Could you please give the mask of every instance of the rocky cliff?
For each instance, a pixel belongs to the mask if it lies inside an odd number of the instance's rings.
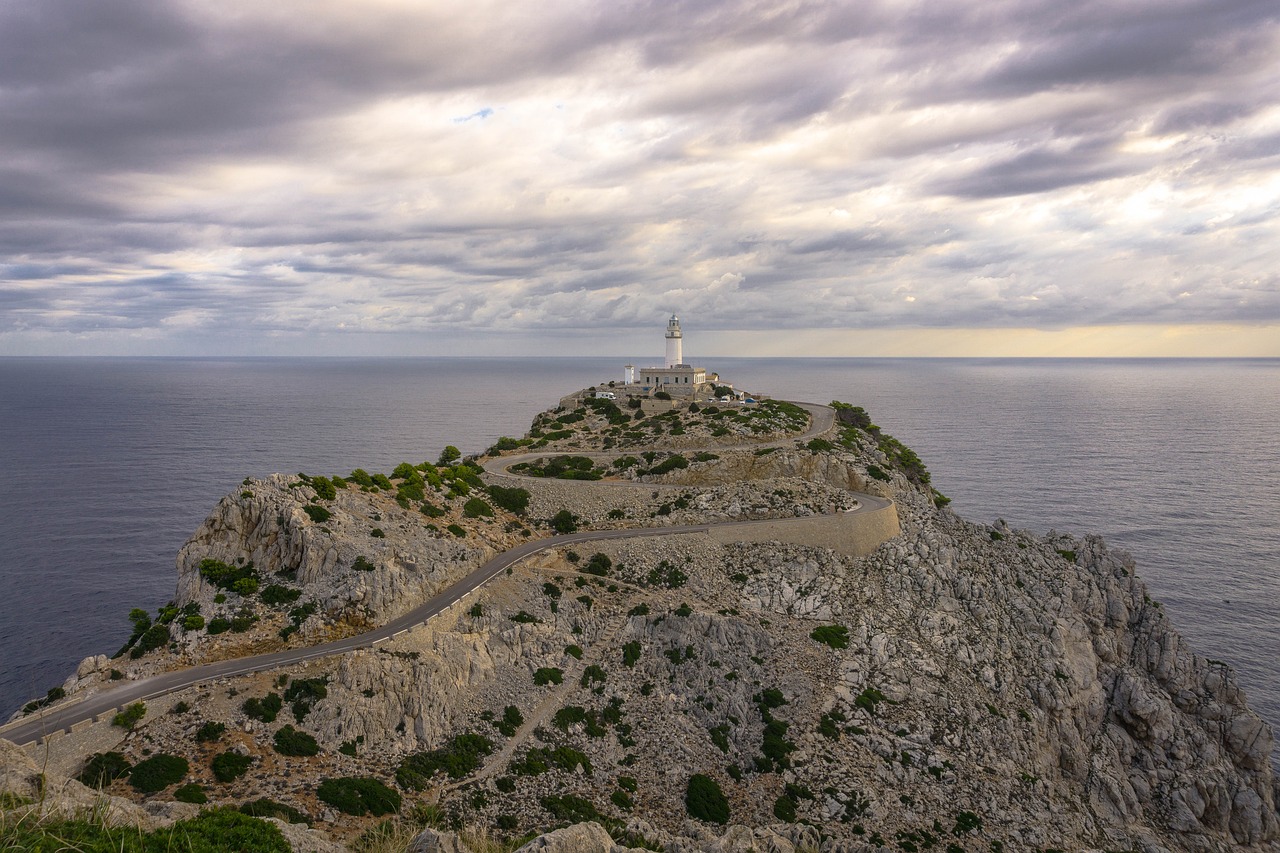
[[[850,416],[824,436],[767,450],[720,448],[716,457],[654,474],[637,465],[602,482],[541,481],[486,474],[489,485],[529,490],[528,509],[472,515],[461,508],[485,486],[427,488],[431,515],[396,489],[340,488],[283,477],[254,480],[222,502],[180,554],[177,607],[203,614],[252,612],[258,620],[238,636],[276,647],[387,620],[513,543],[543,536],[556,509],[567,509],[581,525],[633,526],[841,512],[870,491],[895,500],[902,533],[863,558],[786,543],[722,544],[700,533],[563,546],[528,558],[440,617],[376,648],[187,691],[186,710],[156,718],[127,736],[118,750],[131,761],[158,750],[187,757],[194,780],[218,803],[270,798],[311,817],[332,836],[356,844],[375,819],[346,814],[319,793],[325,778],[376,779],[404,796],[398,831],[422,850],[487,850],[504,837],[544,850],[665,849],[669,851],[788,850],[1270,850],[1279,848],[1270,728],[1250,710],[1229,666],[1196,656],[1138,578],[1132,559],[1091,536],[1043,535],[966,521],[947,509],[920,461],[865,420]],[[154,667],[227,654],[205,624],[134,664]],[[609,414],[586,408],[564,441],[578,452],[609,437]],[[260,586],[243,594],[220,587],[207,562],[254,568]],[[278,734],[286,724],[314,736],[317,753],[301,759],[281,754]],[[213,756],[229,751],[248,757],[248,770],[224,782],[212,775]],[[715,435],[713,416],[685,412],[683,422],[666,415],[664,429]],[[300,594],[275,610],[258,600],[269,580]],[[244,700],[284,695],[280,718],[267,720]],[[289,632],[289,609],[309,600],[318,606]],[[122,778],[107,791],[138,798]]]

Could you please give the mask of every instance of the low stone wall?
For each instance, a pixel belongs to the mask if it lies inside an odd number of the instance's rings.
[[[895,504],[881,508],[806,518],[766,520],[714,526],[707,532],[710,537],[723,544],[733,543],[775,541],[828,548],[855,557],[868,555],[885,542],[899,535],[901,530]]]

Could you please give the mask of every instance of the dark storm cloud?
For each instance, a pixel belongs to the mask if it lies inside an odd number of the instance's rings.
[[[1107,179],[1144,170],[1144,164],[1124,161],[1117,156],[1109,143],[1091,142],[1066,146],[1046,145],[989,163],[967,174],[945,179],[935,184],[936,192],[973,198],[990,198],[1038,193]]]

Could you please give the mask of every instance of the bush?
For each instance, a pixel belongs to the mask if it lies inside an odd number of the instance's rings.
[[[466,536],[466,530],[457,524],[455,523],[447,525],[446,530],[458,538],[462,538]]]
[[[593,664],[585,669],[581,677],[580,686],[585,687],[595,683],[601,683],[607,680],[607,674],[600,666]]]
[[[418,791],[423,789],[438,772],[446,772],[451,778],[460,779],[479,768],[482,758],[493,751],[493,743],[487,738],[479,734],[467,733],[456,736],[448,745],[438,749],[411,754],[402,760],[396,772],[396,782],[403,787]]]
[[[632,641],[627,643],[622,647],[623,655],[623,664],[628,667],[633,667],[640,660],[642,649],[641,644],[637,641]]]
[[[563,680],[563,673],[561,669],[553,667],[542,667],[535,671],[533,678],[534,684],[541,686],[551,684],[561,684]]]
[[[494,516],[494,511],[491,505],[479,497],[471,497],[463,504],[463,516],[471,518],[486,517],[490,517]]]
[[[312,679],[296,679],[291,682],[284,696],[284,700],[291,703],[291,709],[296,721],[301,722],[311,710],[315,703],[327,697],[327,678],[314,678]]]
[[[326,508],[315,504],[308,504],[303,507],[303,510],[313,522],[320,523],[327,521],[332,517],[332,513]]]
[[[247,716],[267,723],[274,722],[283,705],[281,697],[273,692],[261,699],[254,697],[246,699],[241,708]]]
[[[579,568],[581,572],[598,576],[607,576],[612,566],[612,562],[608,556],[602,553],[596,553],[589,558],[586,564]]]
[[[257,578],[257,573],[251,562],[238,566],[233,566],[214,559],[203,559],[199,565],[199,569],[201,576],[216,588],[231,591],[237,581],[247,578]]]
[[[361,816],[367,813],[376,816],[391,814],[399,811],[401,804],[401,798],[399,794],[378,780],[368,777],[341,777],[323,781],[316,790],[317,798],[344,813],[355,816]]]
[[[525,722],[522,714],[517,707],[513,705],[509,705],[504,708],[502,719],[494,722],[495,727],[505,736],[510,737],[514,735],[520,726]]]
[[[664,474],[674,470],[687,468],[689,464],[688,460],[683,456],[678,454],[674,454],[648,471],[649,474],[658,475]]]
[[[262,589],[260,597],[265,604],[273,606],[291,603],[297,600],[301,594],[301,590],[287,587],[277,584],[272,584]]]
[[[245,774],[252,763],[252,757],[228,750],[217,755],[211,760],[211,769],[216,779],[220,782],[227,783]]]
[[[128,774],[132,768],[130,763],[120,752],[94,753],[88,760],[77,778],[83,784],[89,787],[98,788],[104,787],[115,779]]]
[[[143,793],[155,793],[181,780],[188,771],[188,762],[182,757],[166,754],[157,754],[140,762],[134,766],[130,774],[130,785]]]
[[[128,706],[122,711],[114,715],[111,725],[131,730],[138,724],[145,715],[146,711],[146,705],[142,702],[137,702]]]
[[[551,526],[557,533],[564,534],[572,533],[578,531],[578,517],[567,509],[562,509],[553,516],[550,521]]]
[[[194,738],[198,742],[210,742],[219,740],[226,730],[225,723],[209,721],[204,723],[197,731]]]
[[[179,849],[193,853],[214,853],[233,850],[260,853],[291,853],[291,848],[277,827],[231,808],[219,808],[202,811],[197,817],[176,822],[170,828],[157,830],[153,835],[154,843],[148,846],[148,850],[166,851]]]
[[[215,617],[209,621],[207,628],[208,635],[216,635],[225,632],[231,628],[231,621],[222,617]]]
[[[170,642],[171,636],[168,626],[163,624],[153,624],[143,633],[131,652],[131,658],[137,659],[147,652],[163,647]]]
[[[208,798],[203,788],[200,784],[192,782],[179,787],[175,790],[173,795],[175,800],[179,802],[198,804],[204,804],[208,802]]]
[[[789,797],[783,795],[776,800],[773,809],[773,815],[784,822],[793,823],[796,821],[797,815],[796,803]]]
[[[825,625],[814,629],[811,633],[811,638],[834,649],[844,649],[848,647],[848,630],[842,625]]]
[[[316,755],[319,751],[318,743],[313,736],[290,725],[287,725],[276,731],[273,737],[273,747],[277,753],[288,756],[309,756]]]
[[[719,785],[714,779],[703,774],[694,774],[689,780],[686,793],[685,802],[688,814],[694,818],[723,825],[727,823],[730,814],[728,802]]]
[[[499,486],[489,486],[488,490],[490,497],[495,505],[516,515],[522,515],[526,512],[530,498],[530,494],[526,489],[515,487],[510,488]]]
[[[604,818],[591,802],[579,797],[571,795],[558,796],[554,794],[541,798],[541,805],[558,820],[570,823],[579,823],[589,821],[601,822]]]
[[[266,798],[260,799],[244,803],[238,808],[242,813],[254,817],[273,817],[289,823],[296,823],[309,824],[310,820],[306,814],[291,806]]]

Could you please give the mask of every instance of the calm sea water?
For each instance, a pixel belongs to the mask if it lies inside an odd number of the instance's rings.
[[[0,359],[0,543],[0,706],[4,712],[60,683],[84,655],[115,652],[127,635],[130,607],[153,610],[172,597],[175,553],[221,496],[247,476],[274,472],[343,473],[357,467],[388,472],[397,462],[434,459],[446,443],[477,452],[501,435],[520,435],[536,413],[570,390],[620,376],[624,359]],[[1121,360],[707,359],[705,364],[739,386],[793,399],[826,402],[836,398],[866,407],[880,426],[918,451],[958,514],[983,523],[1002,517],[1015,527],[1098,534],[1133,553],[1154,595],[1200,653],[1234,664],[1256,710],[1280,723],[1280,582],[1276,572],[1280,541],[1280,360]]]

